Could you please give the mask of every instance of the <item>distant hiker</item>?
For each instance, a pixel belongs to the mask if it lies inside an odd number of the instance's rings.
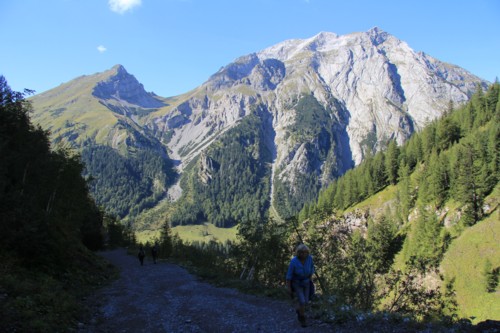
[[[313,260],[309,252],[309,248],[303,244],[297,245],[295,256],[291,259],[286,276],[286,283],[289,292],[293,299],[293,293],[295,292],[299,303],[296,310],[298,319],[304,328],[306,325],[305,308],[310,299],[311,287],[311,278],[314,273],[314,267]]]
[[[154,246],[153,246],[151,250],[152,256],[154,263],[155,264],[157,263],[158,251],[158,244],[156,241]]]
[[[141,266],[143,266],[144,263],[145,253],[143,246],[140,246],[139,253],[138,252],[138,257],[140,261]]]

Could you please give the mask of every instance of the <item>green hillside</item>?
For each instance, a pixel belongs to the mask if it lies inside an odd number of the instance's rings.
[[[340,245],[345,254],[332,256],[331,260],[341,267],[351,260],[357,260],[356,266],[344,266],[351,273],[339,272],[336,274],[361,275],[365,277],[358,281],[344,280],[334,275],[335,266],[322,272],[326,276],[330,276],[332,288],[343,291],[348,298],[373,296],[378,309],[395,308],[400,312],[422,313],[422,318],[429,316],[447,316],[452,313],[454,298],[457,303],[456,315],[461,318],[469,318],[475,323],[488,319],[500,319],[500,297],[498,285],[500,266],[500,220],[499,215],[500,187],[500,85],[497,81],[485,92],[478,90],[468,103],[447,113],[411,138],[401,148],[390,142],[386,151],[368,157],[361,165],[349,171],[322,191],[315,202],[305,205],[299,215],[299,221],[306,224],[311,242],[317,242],[322,256],[326,256],[324,248],[333,246],[327,237],[338,237],[337,233],[351,228],[352,235],[346,236]],[[420,277],[412,282],[422,305],[432,297],[425,290],[434,290],[434,295],[440,295],[443,309],[451,305],[447,311],[427,312],[416,303],[408,307],[412,302],[410,297],[400,304],[390,304],[398,288],[380,296],[363,295],[362,289],[376,290],[392,279],[405,274]],[[362,258],[351,258],[350,250],[357,249],[363,252]],[[380,264],[393,266],[389,269],[375,269]],[[346,283],[354,283],[353,289],[345,288]],[[324,231],[320,236],[312,227]],[[358,306],[367,306],[360,300]]]
[[[92,194],[97,203],[105,209],[106,213],[122,218],[128,217],[132,219],[146,209],[155,206],[164,196],[166,190],[176,177],[172,163],[165,148],[147,129],[143,129],[139,123],[143,117],[160,109],[168,103],[155,95],[148,94],[132,75],[128,74],[122,66],[118,65],[105,72],[80,77],[44,93],[34,96],[30,100],[33,106],[33,121],[49,131],[52,144],[56,147],[72,148],[80,154],[82,161],[85,165],[84,176],[90,180],[89,185]],[[126,85],[129,90],[119,91],[121,85]],[[134,92],[140,96],[134,100]],[[144,103],[145,98],[150,104]]]
[[[71,141],[78,137],[77,143],[80,144],[84,140],[88,138],[92,138],[99,143],[103,143],[108,135],[109,129],[117,124],[118,118],[96,99],[92,97],[92,91],[95,86],[96,82],[103,80],[113,74],[113,70],[101,73],[87,76],[83,76],[62,85],[51,90],[31,98],[35,112],[33,115],[33,121],[39,124],[44,128],[49,130],[53,139],[60,141],[65,138]]]
[[[467,318],[473,318],[473,322],[479,322],[488,319],[500,320],[500,288],[497,287],[495,292],[488,292],[486,289],[486,278],[484,272],[488,259],[494,269],[500,267],[500,210],[497,209],[493,214],[479,223],[467,229],[456,239],[451,243],[449,249],[445,254],[441,266],[446,280],[455,279],[456,296],[459,307],[459,316]],[[497,195],[497,201],[500,196]]]

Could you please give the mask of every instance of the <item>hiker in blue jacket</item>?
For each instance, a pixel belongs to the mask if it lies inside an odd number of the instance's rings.
[[[312,257],[309,253],[309,248],[303,244],[297,245],[295,256],[291,259],[286,276],[286,283],[290,294],[293,298],[293,292],[295,292],[297,296],[299,304],[296,310],[298,318],[302,326],[306,326],[305,309],[306,304],[308,303],[311,290],[311,278],[315,271]]]

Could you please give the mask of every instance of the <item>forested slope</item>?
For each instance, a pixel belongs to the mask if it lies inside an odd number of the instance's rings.
[[[0,75],[0,223],[0,260],[2,264],[0,270],[0,331],[7,332],[21,331],[26,332],[51,332],[75,325],[78,316],[80,299],[91,285],[96,285],[107,279],[111,270],[89,250],[101,249],[104,241],[104,215],[89,195],[87,184],[82,175],[83,167],[78,156],[68,151],[52,151],[47,132],[33,125],[30,120],[31,104],[24,99],[26,93],[18,93],[11,90],[4,77]]]
[[[358,167],[349,171],[321,193],[316,202],[306,205],[299,215],[299,220],[315,227],[335,224],[330,216],[344,216],[339,219],[354,235],[360,233],[364,238],[352,241],[364,244],[361,248],[368,258],[369,267],[382,261],[396,269],[411,270],[416,264],[422,268],[419,274],[428,285],[440,285],[443,292],[455,293],[460,317],[473,317],[476,321],[487,319],[500,319],[494,309],[499,309],[500,301],[497,291],[500,247],[498,231],[500,227],[498,212],[500,197],[498,190],[500,178],[500,105],[499,100],[500,86],[497,81],[484,93],[479,89],[468,103],[456,109],[451,104],[446,115],[432,123],[421,132],[413,135],[405,145],[399,147],[393,142],[389,143],[387,150],[370,157]],[[377,272],[367,269],[373,273],[389,273],[389,269]],[[376,229],[384,230],[382,235]],[[379,237],[374,243],[373,237]]]

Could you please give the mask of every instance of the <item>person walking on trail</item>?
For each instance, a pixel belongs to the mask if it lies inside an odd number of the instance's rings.
[[[286,276],[286,284],[292,299],[294,291],[298,300],[298,304],[296,311],[298,319],[304,328],[306,325],[305,308],[310,299],[312,276],[315,273],[313,260],[308,247],[302,243],[296,247],[295,255],[290,262]]]
[[[143,246],[142,247],[141,245],[139,250],[138,257],[141,265],[142,267],[144,263],[145,253]]]
[[[156,242],[152,248],[151,250],[152,256],[154,263],[155,264],[157,263],[158,251],[158,243]]]

